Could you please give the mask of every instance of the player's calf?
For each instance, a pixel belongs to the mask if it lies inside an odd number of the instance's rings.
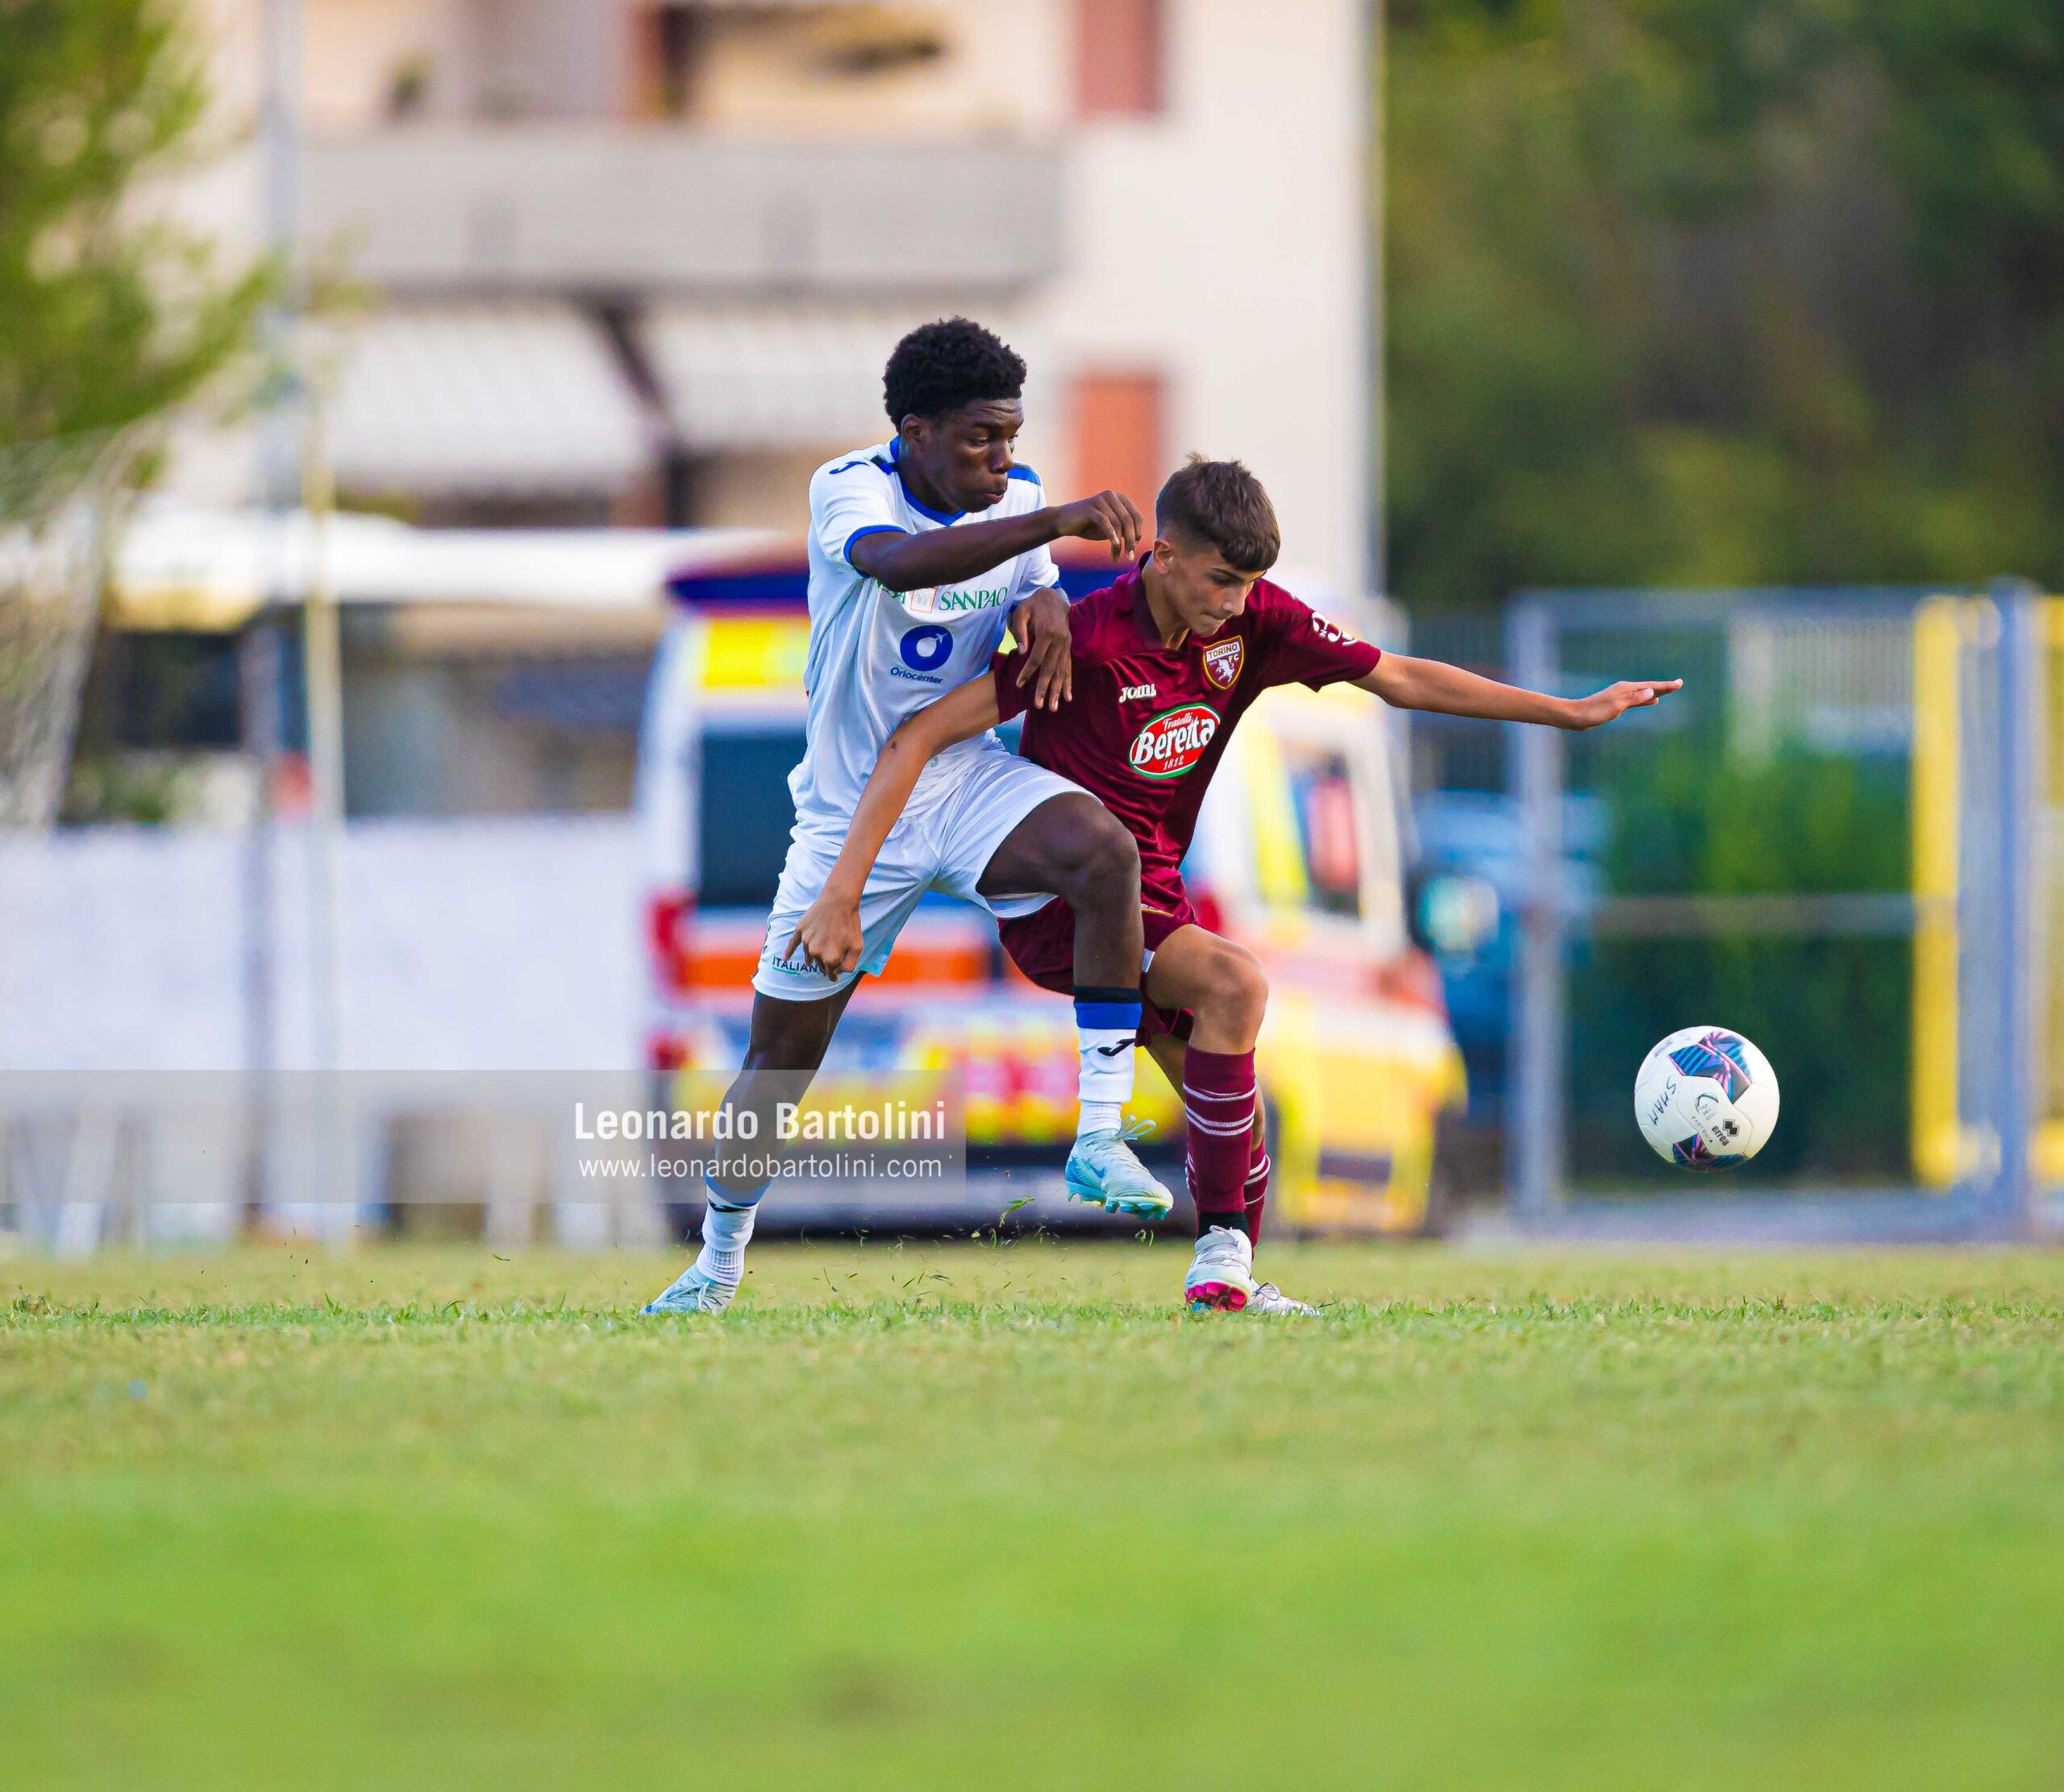
[[[823,1057],[854,987],[851,984],[827,998],[793,1001],[756,994],[744,1064],[723,1098],[742,1156],[734,1166],[722,1163],[705,1185],[707,1198],[697,1257],[687,1270],[643,1310],[648,1314],[722,1312],[729,1306],[743,1279],[745,1253],[754,1229],[757,1208],[769,1183],[746,1162],[758,1142],[774,1137],[774,1115],[778,1103],[801,1100]]]

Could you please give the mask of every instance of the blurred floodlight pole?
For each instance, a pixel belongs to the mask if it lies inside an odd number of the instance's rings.
[[[290,510],[302,498],[301,443],[293,414],[295,393],[285,371],[296,364],[294,339],[299,301],[299,112],[302,42],[301,0],[264,0],[262,43],[263,77],[260,127],[260,158],[266,247],[281,271],[281,285],[266,316],[266,346],[274,372],[261,428],[261,476],[264,503],[276,513]]]
[[[1539,1226],[1561,1208],[1567,1155],[1564,1133],[1567,979],[1562,825],[1565,775],[1561,735],[1556,730],[1508,725],[1513,795],[1518,811],[1524,857],[1517,960],[1511,984],[1504,1112],[1506,1169],[1509,1208],[1522,1226]],[[1560,647],[1554,613],[1538,597],[1516,600],[1506,612],[1505,661],[1516,683],[1550,692],[1558,687]]]
[[[280,723],[281,642],[278,625],[262,615],[243,635],[240,667],[246,750],[256,762],[256,786],[243,874],[243,1037],[247,1103],[245,1200],[260,1210],[272,1200],[273,1081],[277,1058],[275,949],[273,779],[283,743]],[[264,321],[265,349],[272,369],[268,399],[259,421],[256,469],[260,502],[281,525],[300,497],[299,444],[285,369],[293,364],[298,196],[298,116],[302,24],[300,0],[263,0],[258,162],[265,247],[285,276]],[[284,526],[273,534],[274,562],[264,570],[267,600],[277,604],[289,595]]]
[[[1367,186],[1363,211],[1367,236],[1365,264],[1367,357],[1368,447],[1367,512],[1370,588],[1378,595],[1388,596],[1387,509],[1387,386],[1385,256],[1387,155],[1385,85],[1387,65],[1385,0],[1368,0],[1365,19],[1367,52],[1363,60],[1365,81],[1365,140],[1363,164]]]
[[[273,1102],[272,1075],[276,1057],[275,998],[273,956],[273,871],[275,838],[270,786],[280,751],[281,633],[276,624],[261,618],[246,626],[238,649],[243,748],[254,767],[256,787],[242,863],[242,996],[244,1069],[244,1142],[241,1196],[248,1217],[254,1221],[268,1200]]]
[[[339,880],[343,799],[340,626],[331,566],[331,522],[335,508],[335,480],[327,436],[327,410],[319,393],[309,393],[305,505],[310,518],[310,547],[302,616],[310,798],[309,854],[310,1005],[313,1056],[322,1120],[312,1159],[310,1199],[341,1204],[352,1200],[350,1133],[343,1101]]]

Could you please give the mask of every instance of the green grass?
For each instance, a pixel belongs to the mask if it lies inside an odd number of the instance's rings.
[[[1116,1786],[1272,1783],[1428,1787],[2058,1787],[2064,1774],[2064,1257],[1984,1254],[1862,1257],[1498,1256],[1341,1249],[1271,1251],[1271,1273],[1338,1303],[1316,1323],[1184,1320],[1171,1308],[1180,1248],[756,1249],[746,1299],[728,1320],[644,1321],[635,1307],[672,1271],[660,1259],[454,1249],[0,1265],[0,1783],[10,1786]]]

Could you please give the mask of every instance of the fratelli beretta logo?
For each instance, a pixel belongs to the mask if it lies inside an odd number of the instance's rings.
[[[1219,726],[1218,714],[1204,703],[1192,703],[1166,712],[1144,725],[1130,748],[1130,760],[1132,769],[1142,776],[1158,780],[1180,776],[1197,764],[1215,736]]]

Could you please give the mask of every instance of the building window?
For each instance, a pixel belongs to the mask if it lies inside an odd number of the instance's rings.
[[[708,44],[710,21],[701,7],[687,4],[663,3],[648,6],[635,15],[632,42],[632,110],[637,116],[683,118],[693,110]]]
[[[1084,117],[1151,114],[1163,107],[1163,0],[1076,0],[1077,77],[1080,111]]]
[[[1077,376],[1072,393],[1076,488],[1071,497],[1113,489],[1131,498],[1144,515],[1150,515],[1153,501],[1166,474],[1162,380],[1152,374],[1091,372]]]

